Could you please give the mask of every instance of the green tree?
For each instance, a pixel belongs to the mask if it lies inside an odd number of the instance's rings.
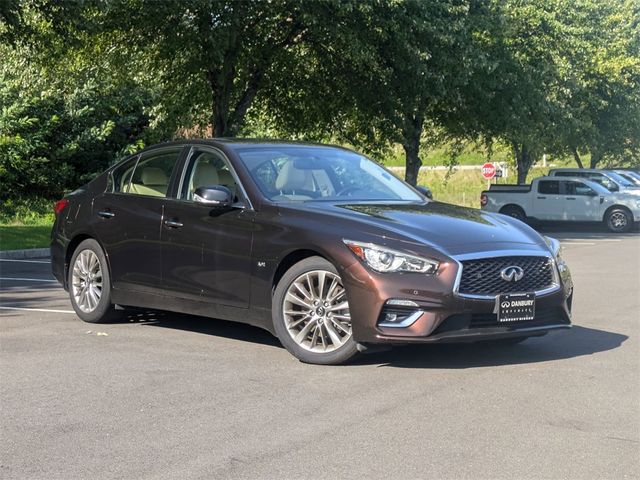
[[[559,131],[559,151],[572,154],[578,165],[582,167],[581,153],[588,153],[590,157],[590,167],[595,168],[603,162],[618,164],[635,161],[640,163],[640,29],[640,4],[633,1],[605,0],[582,0],[574,2],[567,2],[561,11],[573,29],[562,55],[562,88],[567,94],[563,98],[566,119]]]

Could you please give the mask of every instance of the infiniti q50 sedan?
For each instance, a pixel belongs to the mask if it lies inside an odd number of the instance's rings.
[[[160,309],[248,323],[271,331],[292,354],[304,362],[331,364],[343,363],[359,352],[384,344],[486,341],[514,342],[569,327],[573,285],[557,241],[540,235],[522,222],[506,216],[434,202],[366,157],[344,148],[300,143],[216,139],[160,144],[124,160],[56,203],[51,249],[53,273],[69,293],[73,309],[86,322],[113,321],[127,306]]]

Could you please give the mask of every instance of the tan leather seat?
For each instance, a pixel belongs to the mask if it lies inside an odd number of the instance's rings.
[[[312,184],[312,180],[310,177],[310,171],[295,168],[293,162],[289,162],[284,164],[276,179],[275,186],[281,193],[280,197],[295,200],[305,200],[313,198],[305,195],[296,194],[296,190],[303,190],[310,184]]]
[[[208,163],[198,163],[195,167],[193,175],[192,174],[189,195],[189,199],[193,198],[193,194],[198,187],[220,185],[220,180],[218,174],[218,170],[212,165]]]
[[[155,167],[146,167],[142,169],[141,178],[141,183],[131,183],[129,192],[136,194],[154,196],[166,196],[166,192],[168,187],[168,178],[166,174],[162,169]]]

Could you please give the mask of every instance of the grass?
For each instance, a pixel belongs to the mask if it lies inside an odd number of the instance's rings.
[[[450,172],[446,170],[429,170],[425,171],[421,171],[418,178],[418,184],[427,186],[431,189],[434,199],[442,202],[449,203],[476,208],[480,208],[480,195],[483,190],[487,189],[487,182],[481,175],[479,170],[454,170]],[[537,167],[533,167],[529,173],[528,182],[532,179],[546,174],[549,168]],[[515,183],[515,171],[511,168],[508,179],[499,179],[498,183]],[[402,177],[404,172],[395,172]]]
[[[50,242],[50,234],[52,226],[50,225],[0,225],[0,251],[16,250],[34,248],[44,248],[49,246]]]
[[[3,200],[0,206],[0,251],[17,250],[23,249],[48,247],[50,243],[50,234],[54,221],[53,204],[51,200],[35,197]]]

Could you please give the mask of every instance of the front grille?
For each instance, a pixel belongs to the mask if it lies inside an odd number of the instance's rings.
[[[549,257],[526,256],[510,256],[493,258],[468,260],[462,261],[462,274],[459,289],[460,294],[492,296],[505,293],[531,292],[542,290],[550,287],[554,284],[553,261]],[[501,271],[510,266],[519,266],[524,270],[524,276],[518,281],[514,282],[506,281],[501,278]]]

